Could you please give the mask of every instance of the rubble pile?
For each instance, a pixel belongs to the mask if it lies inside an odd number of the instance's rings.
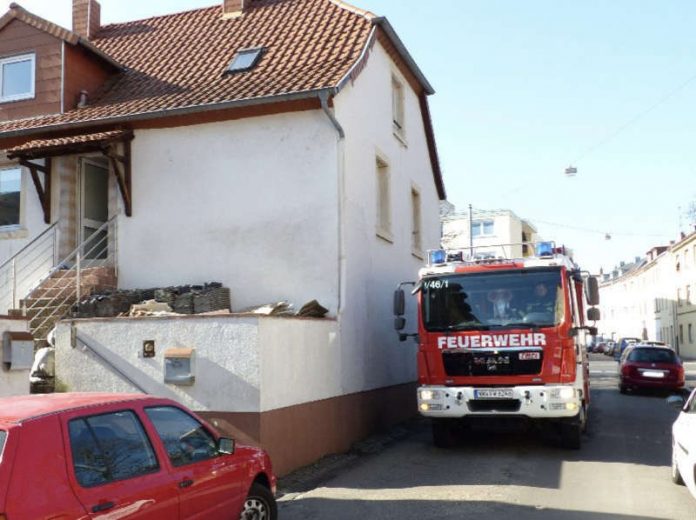
[[[220,311],[231,312],[230,291],[217,282],[213,282],[202,285],[188,285],[164,288],[125,290],[107,291],[94,294],[84,298],[72,307],[71,317],[77,318],[158,315],[193,314],[199,314]]]

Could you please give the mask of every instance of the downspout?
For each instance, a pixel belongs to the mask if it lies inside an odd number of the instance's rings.
[[[330,109],[328,104],[329,96],[329,91],[323,90],[318,94],[322,109],[328,118],[338,134],[337,151],[337,194],[338,198],[337,205],[338,221],[337,225],[338,243],[338,257],[337,261],[338,279],[337,312],[336,310],[337,319],[339,318],[344,307],[343,302],[344,294],[343,285],[345,278],[344,274],[345,264],[344,223],[344,204],[345,188],[344,184],[345,174],[345,133],[343,128]]]

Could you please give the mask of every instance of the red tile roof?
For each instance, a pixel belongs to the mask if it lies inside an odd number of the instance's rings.
[[[357,61],[366,45],[372,29],[371,14],[348,8],[335,0],[253,0],[243,16],[223,19],[221,5],[142,20],[104,26],[90,43],[127,68],[104,93],[96,93],[86,108],[70,110],[64,114],[0,123],[0,138],[4,133],[72,123],[93,121],[193,107],[197,107],[297,93],[335,87]],[[249,72],[223,74],[238,49],[262,46],[266,51],[257,66]]]

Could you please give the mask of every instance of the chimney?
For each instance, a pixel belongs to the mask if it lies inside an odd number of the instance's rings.
[[[73,25],[73,31],[85,38],[92,39],[101,28],[100,14],[101,8],[99,3],[95,0],[73,0],[73,11],[72,15]]]
[[[247,8],[250,3],[250,0],[223,0],[223,17],[228,18],[236,17],[242,15]]]

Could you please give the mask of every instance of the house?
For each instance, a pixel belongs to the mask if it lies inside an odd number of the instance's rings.
[[[484,210],[476,209],[469,212],[456,212],[454,208],[441,204],[443,245],[447,249],[459,249],[466,251],[473,247],[473,255],[490,255],[494,257],[513,258],[520,258],[534,253],[529,248],[529,244],[538,240],[537,230],[532,223],[517,216],[513,211],[505,209],[493,210]]]
[[[56,375],[61,388],[76,390],[142,391],[175,397],[224,428],[231,428],[268,449],[280,474],[347,447],[374,430],[411,416],[415,408],[415,345],[400,345],[392,328],[392,291],[398,282],[413,279],[427,251],[440,243],[438,207],[445,195],[427,99],[434,91],[387,20],[337,0],[227,0],[216,6],[125,23],[102,25],[96,0],[73,0],[73,29],[64,29],[13,4],[0,21],[0,72],[6,79],[0,98],[0,195],[20,203],[4,210],[0,230],[0,314],[26,314],[35,337],[41,341],[54,321],[67,314],[75,298],[98,288],[136,289],[218,281],[231,290],[232,311],[284,299],[298,306],[315,299],[329,310],[326,318],[286,318],[245,314],[127,318],[62,319],[56,326]],[[55,319],[36,317],[50,307]],[[65,283],[46,286],[56,276]]]
[[[693,297],[696,286],[694,279],[696,268],[696,232],[682,234],[679,240],[670,242],[669,246],[656,246],[647,251],[645,257],[636,257],[633,261],[620,263],[612,272],[604,275],[600,288],[602,319],[601,326],[606,335],[616,338],[626,336],[662,341],[669,344],[685,359],[696,359],[696,302]]]

